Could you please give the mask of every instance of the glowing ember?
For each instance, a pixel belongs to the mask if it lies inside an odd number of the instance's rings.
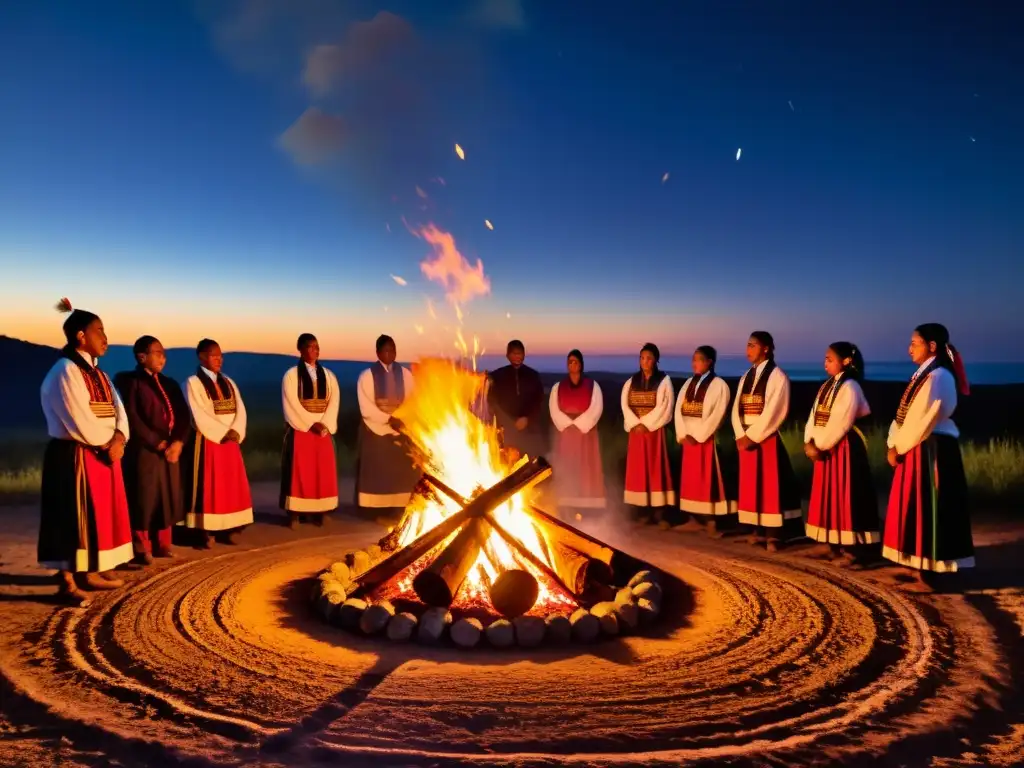
[[[463,160],[465,159],[465,154],[463,149],[457,142],[454,146],[455,151],[458,157]]]
[[[425,359],[414,366],[417,386],[394,415],[404,423],[404,431],[412,440],[425,472],[437,478],[466,499],[496,484],[514,469],[502,458],[496,427],[477,418],[471,408],[483,391],[485,377],[448,360]],[[526,570],[538,580],[539,594],[531,613],[540,613],[557,608],[573,609],[577,601],[544,572],[522,557],[492,528],[455,598],[453,608],[490,608],[488,588],[504,570]],[[493,520],[540,561],[553,570],[554,566],[541,530],[524,510],[529,501],[529,488],[492,510]],[[442,496],[417,494],[410,503],[398,533],[400,547],[407,546],[462,508],[457,502]],[[382,587],[381,592],[391,598],[416,599],[412,590],[413,579],[458,535],[453,532],[443,543]]]
[[[485,222],[485,226],[490,230],[492,230],[495,228],[490,220],[485,219],[484,224]]]

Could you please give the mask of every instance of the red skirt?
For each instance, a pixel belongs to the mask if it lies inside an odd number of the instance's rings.
[[[319,435],[308,432],[298,432],[289,427],[286,432],[282,462],[282,483],[279,506],[285,511],[304,514],[330,512],[338,508],[338,483],[334,441],[332,437]]]
[[[603,472],[598,432],[595,428],[586,434],[571,426],[555,435],[553,460],[554,478],[560,506],[575,508],[604,508],[606,504]]]
[[[629,436],[626,466],[624,501],[631,506],[644,507],[659,507],[676,504],[676,499],[667,452],[664,429],[653,432],[630,432]]]
[[[934,434],[906,454],[896,468],[888,504],[883,542],[883,556],[899,564],[922,570],[950,572],[974,566],[975,562],[968,503],[966,479],[958,439],[947,435]]]
[[[798,520],[802,516],[799,487],[784,445],[776,432],[750,450],[739,450],[739,482],[738,505],[739,522],[764,527],[781,528],[786,520]]]
[[[815,461],[805,534],[814,541],[838,545],[872,544],[880,541],[878,509],[865,441],[859,432],[851,431],[819,460]]]
[[[128,505],[124,484],[121,462],[110,463],[91,449],[69,440],[53,440],[48,444],[44,460],[41,499],[42,504],[38,548],[38,562],[45,567],[74,572],[99,572],[106,571],[131,560],[134,554]]]
[[[184,524],[189,528],[215,532],[236,529],[250,524],[254,521],[251,494],[240,446],[235,442],[214,443],[197,432],[190,463],[191,477],[191,503]]]
[[[692,445],[682,444],[682,453],[679,508],[692,514],[711,515],[726,515],[736,511],[736,503],[728,499],[714,436],[702,443]]]

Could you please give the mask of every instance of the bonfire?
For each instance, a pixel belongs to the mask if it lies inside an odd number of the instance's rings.
[[[509,620],[542,622],[563,616],[568,629],[572,617],[588,616],[597,623],[636,625],[641,608],[652,614],[660,608],[660,590],[652,574],[633,558],[569,526],[536,506],[536,487],[551,476],[552,469],[542,457],[511,456],[501,450],[500,435],[483,406],[486,377],[452,361],[428,358],[413,367],[417,385],[394,415],[403,423],[401,440],[423,470],[423,477],[397,526],[366,552],[351,553],[321,576],[314,595],[327,615],[371,633],[383,629],[401,615],[410,627],[426,612],[442,618],[442,628],[456,615],[474,627],[507,625]],[[616,577],[634,577],[615,590]]]

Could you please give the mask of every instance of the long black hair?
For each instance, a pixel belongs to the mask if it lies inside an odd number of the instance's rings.
[[[769,332],[757,330],[750,334],[750,338],[754,339],[768,350],[766,357],[767,361],[774,362],[775,356],[775,345],[773,337]]]
[[[950,342],[950,335],[948,329],[940,323],[926,323],[916,327],[914,332],[918,335],[927,343],[936,343],[935,358],[936,364],[950,371],[953,375],[960,394],[968,395],[970,391],[969,384],[962,358],[957,350]]]
[[[841,363],[847,359],[851,362],[842,365],[843,373],[848,375],[852,378],[859,382],[863,381],[865,371],[863,355],[856,345],[847,341],[837,341],[828,346],[840,359]]]

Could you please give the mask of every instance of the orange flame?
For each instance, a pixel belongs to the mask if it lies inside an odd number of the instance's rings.
[[[493,486],[513,468],[502,458],[496,426],[477,418],[470,407],[482,393],[486,377],[448,360],[426,358],[415,365],[416,386],[394,415],[403,422],[405,430],[424,453],[424,469],[466,498],[471,498],[478,489]],[[525,568],[537,577],[540,590],[536,608],[575,607],[573,599],[530,564],[522,562],[500,535],[493,531],[469,573],[456,601],[488,601],[484,584],[506,569]],[[516,495],[493,512],[496,522],[539,559],[552,568],[539,531],[525,511],[529,490]],[[418,495],[411,502],[409,522],[400,535],[400,545],[407,545],[461,509],[457,503],[445,497],[442,501]],[[402,587],[407,591],[411,586],[411,578]]]

